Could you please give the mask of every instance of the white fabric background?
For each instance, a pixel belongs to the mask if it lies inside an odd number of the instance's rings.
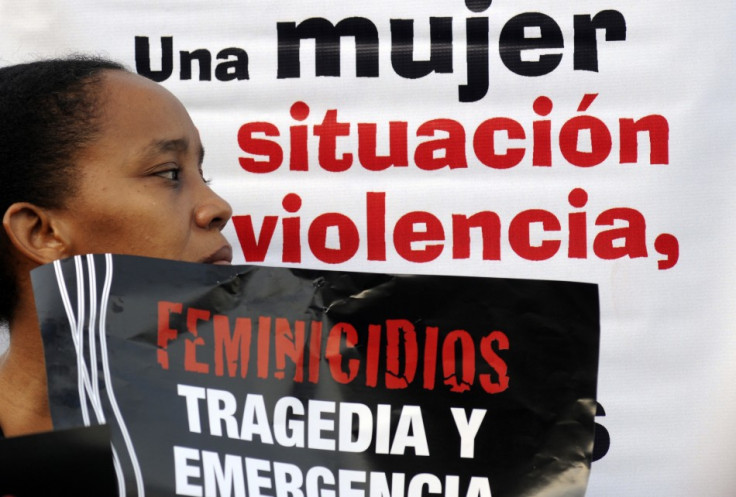
[[[599,398],[608,415],[597,420],[611,433],[610,453],[594,464],[588,494],[593,497],[686,496],[730,496],[736,486],[733,465],[736,455],[736,414],[734,304],[736,295],[732,250],[736,237],[733,219],[736,148],[734,62],[736,6],[720,1],[549,0],[496,0],[486,12],[473,15],[461,1],[370,2],[189,0],[185,1],[0,1],[0,65],[75,52],[97,53],[116,58],[135,70],[134,36],[151,37],[153,66],[158,67],[158,37],[174,36],[174,52],[205,48],[214,54],[226,47],[243,47],[250,57],[250,80],[225,82],[178,79],[179,63],[175,58],[174,75],[164,83],[187,105],[207,147],[206,169],[214,189],[232,203],[235,215],[253,215],[257,230],[264,215],[285,216],[280,200],[289,192],[300,194],[303,229],[319,214],[338,211],[354,219],[364,238],[364,196],[367,191],[386,192],[388,229],[406,212],[425,209],[441,219],[449,236],[451,214],[493,210],[501,216],[504,232],[515,213],[534,208],[550,210],[565,224],[570,208],[566,198],[572,187],[588,191],[589,259],[567,259],[566,245],[550,260],[535,263],[515,256],[504,240],[501,261],[481,261],[479,244],[473,246],[469,260],[452,260],[449,241],[440,258],[426,264],[408,263],[393,250],[388,232],[388,261],[366,261],[364,241],[354,259],[333,267],[310,256],[305,233],[302,237],[303,266],[386,272],[438,273],[587,281],[600,284],[602,329]],[[352,139],[341,139],[339,149],[356,152],[355,122],[379,122],[379,143],[386,143],[386,123],[393,120],[409,121],[410,162],[417,126],[428,119],[449,118],[462,122],[467,132],[468,170],[426,172],[413,167],[372,173],[356,165],[344,173],[329,173],[316,166],[316,140],[312,137],[310,171],[296,174],[284,166],[271,174],[248,174],[239,165],[238,128],[246,122],[267,121],[278,125],[285,145],[291,120],[288,109],[297,99],[307,102],[312,112],[304,124],[319,124],[327,109],[338,109],[339,120],[352,123]],[[511,170],[494,170],[479,164],[472,154],[472,131],[489,117],[511,117],[531,130],[533,100],[543,94],[553,99],[553,135],[573,116],[584,93],[599,94],[589,111],[615,130],[619,118],[663,114],[670,125],[669,165],[650,165],[642,152],[638,164],[618,164],[616,135],[610,160],[589,169],[571,166],[555,151],[551,168],[533,168],[528,158]],[[380,78],[356,78],[351,43],[344,40],[341,78],[315,78],[312,44],[302,47],[302,78],[276,80],[276,23],[323,16],[333,22],[352,16],[367,17],[378,27],[380,38]],[[503,67],[497,51],[498,32],[516,14],[536,11],[550,15],[563,29],[565,44],[561,65],[547,76],[524,79]],[[394,75],[390,62],[390,19],[415,19],[415,40],[426,40],[430,16],[454,18],[454,73],[409,81]],[[634,207],[646,217],[648,258],[605,261],[592,256],[595,215],[613,207]],[[573,71],[573,16],[609,9],[620,11],[627,21],[627,40],[599,43],[599,72]],[[464,55],[465,18],[477,16],[490,18],[490,91],[480,102],[458,103],[457,86],[465,82]],[[680,244],[680,262],[671,270],[658,271],[653,241],[658,233],[674,233]],[[281,265],[281,240],[278,228],[265,263]],[[245,263],[232,223],[226,232],[235,247],[236,262]],[[425,58],[429,51],[417,49],[416,58]]]

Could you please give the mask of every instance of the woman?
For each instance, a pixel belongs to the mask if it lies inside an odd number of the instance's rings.
[[[182,104],[164,88],[107,60],[88,58],[71,58],[35,62],[0,69],[0,211],[3,215],[0,242],[0,318],[10,325],[10,346],[0,367],[0,428],[7,437],[51,429],[43,351],[29,275],[31,269],[54,260],[78,254],[112,252],[208,263],[230,263],[231,247],[220,232],[231,216],[230,206],[209,188],[202,175],[203,150],[198,133]]]

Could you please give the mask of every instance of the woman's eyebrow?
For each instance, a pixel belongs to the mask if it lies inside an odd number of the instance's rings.
[[[145,149],[145,153],[151,153],[175,151],[177,152],[186,151],[189,146],[189,140],[185,138],[179,138],[175,139],[167,139],[153,140]]]
[[[186,152],[189,148],[189,140],[186,138],[178,138],[176,139],[167,139],[153,140],[143,151],[143,155],[150,156],[165,152]],[[198,165],[203,164],[204,154],[204,149],[200,143],[198,153]]]

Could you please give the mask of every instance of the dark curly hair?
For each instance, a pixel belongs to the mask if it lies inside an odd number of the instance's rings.
[[[125,70],[124,66],[112,61],[96,57],[74,56],[69,58],[44,60],[0,68],[0,217],[15,202],[28,202],[46,208],[60,208],[74,191],[73,170],[78,151],[98,134],[100,109],[102,72],[108,70]],[[0,321],[10,321],[17,302],[17,276],[7,234],[0,228]]]

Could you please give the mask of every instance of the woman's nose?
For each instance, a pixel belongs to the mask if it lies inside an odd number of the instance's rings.
[[[208,194],[198,207],[195,213],[195,221],[200,228],[222,230],[232,216],[232,210],[231,205],[207,186]]]

